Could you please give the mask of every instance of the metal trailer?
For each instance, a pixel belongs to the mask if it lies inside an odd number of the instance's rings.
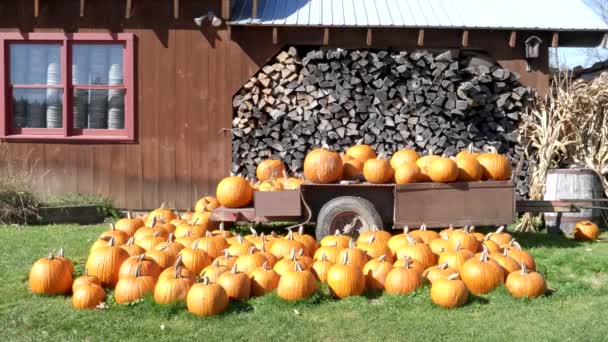
[[[437,228],[446,227],[451,224],[455,226],[465,226],[469,225],[482,226],[507,225],[513,222],[516,214],[515,189],[512,181],[489,181],[485,182],[442,183],[417,183],[404,185],[363,183],[357,184],[316,184],[305,182],[299,190],[289,190],[273,192],[254,192],[253,207],[234,209],[219,207],[212,212],[212,221],[236,222],[311,221],[316,223],[316,237],[319,239],[338,230],[375,226],[379,228],[411,226],[418,227],[424,223],[428,228]],[[346,226],[353,222],[357,222],[354,227]]]

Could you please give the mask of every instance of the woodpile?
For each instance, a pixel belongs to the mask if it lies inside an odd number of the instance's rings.
[[[390,155],[399,149],[412,148],[422,153],[430,151],[451,156],[471,144],[478,150],[486,150],[491,147],[508,156],[514,167],[521,158],[524,148],[518,145],[518,122],[525,117],[525,108],[531,101],[531,91],[518,83],[519,75],[501,67],[488,57],[451,51],[432,53],[427,51],[347,50],[337,48],[311,50],[301,59],[297,48],[291,47],[279,54],[245,85],[233,100],[235,115],[233,121],[233,172],[253,177],[257,165],[271,154],[284,161],[291,173],[301,172],[305,153],[325,143],[337,151],[342,151],[360,139],[378,152]],[[526,182],[519,181],[518,193],[523,196],[527,193]],[[524,160],[521,174],[526,175],[527,164]]]

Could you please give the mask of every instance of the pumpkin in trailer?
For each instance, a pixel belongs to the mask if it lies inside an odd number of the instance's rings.
[[[158,304],[169,304],[181,301],[186,301],[187,296],[190,289],[194,282],[194,278],[183,276],[179,265],[175,270],[175,271],[172,277],[164,277],[163,279],[159,279],[154,289],[154,302]]]
[[[284,276],[281,276],[277,287],[277,295],[284,300],[295,301],[310,298],[315,292],[317,287],[315,278],[311,271],[302,269],[300,263],[296,262],[293,270],[285,272]]]
[[[422,286],[422,280],[421,273],[411,267],[411,258],[405,258],[402,266],[395,267],[386,275],[384,285],[386,294],[409,294]]]
[[[408,236],[408,243],[404,244],[398,248],[395,254],[397,259],[403,259],[409,257],[414,260],[419,262],[425,269],[432,266],[436,264],[436,257],[428,245],[421,243],[416,242],[414,239]]]
[[[533,271],[529,271],[525,263],[521,263],[520,270],[509,273],[506,280],[505,285],[506,287],[513,297],[518,298],[533,298],[541,296],[546,292],[546,283],[544,278],[540,273]]]
[[[339,264],[338,262],[329,268],[327,276],[327,283],[331,294],[335,297],[341,299],[351,296],[357,296],[362,294],[365,288],[365,277],[362,271],[362,267],[354,266],[350,263],[348,259],[350,255],[349,253],[342,254],[342,258]]]
[[[295,190],[300,189],[301,186],[304,180],[302,178],[290,177],[288,179],[284,181],[282,185],[284,190]]]
[[[127,217],[123,218],[116,222],[115,229],[122,231],[126,233],[128,237],[132,237],[138,229],[145,226],[144,221],[140,218],[136,218],[132,217],[131,212],[127,210]]]
[[[223,237],[214,236],[208,231],[205,236],[194,241],[194,243],[197,243],[199,248],[203,250],[208,254],[210,258],[214,259],[222,255],[223,255],[223,251],[229,247],[228,243],[226,241]]]
[[[218,262],[221,266],[222,265],[226,266],[230,268],[234,265],[237,259],[237,257],[233,255],[231,255],[228,249],[225,249],[222,255],[213,260]]]
[[[246,255],[249,253],[250,248],[255,248],[255,245],[249,241],[245,240],[239,233],[236,238],[236,242],[232,244],[228,247],[228,250],[229,254],[237,257],[241,256]]]
[[[230,267],[223,265],[219,265],[219,261],[215,260],[212,264],[203,269],[200,274],[201,276],[206,277],[213,283],[216,283],[220,275],[226,272],[230,271]]]
[[[438,157],[431,161],[427,168],[427,174],[431,181],[438,183],[448,183],[456,181],[458,179],[459,171],[457,164],[452,159],[443,157]]]
[[[162,270],[155,260],[149,257],[144,254],[140,254],[140,255],[127,258],[121,265],[119,271],[119,278],[128,277],[132,276],[134,273],[136,268],[140,265],[140,274],[142,275],[149,276],[157,280]]]
[[[466,249],[461,249],[459,243],[457,243],[453,251],[452,249],[447,250],[439,255],[438,263],[441,264],[447,263],[450,268],[454,269],[459,272],[463,264],[475,255],[472,252]]]
[[[358,180],[363,179],[363,173],[364,163],[356,159],[352,159],[344,162],[343,163],[342,179],[347,180]]]
[[[171,209],[165,207],[166,203],[162,203],[160,208],[153,210],[148,216],[144,224],[149,227],[155,227],[159,220],[165,223],[168,223],[175,219],[179,218],[177,214]]]
[[[507,157],[504,156],[497,153],[496,147],[491,147],[489,153],[484,153],[477,156],[478,161],[482,167],[483,171],[483,180],[506,181],[511,178],[512,171],[511,164]]]
[[[74,308],[79,310],[84,309],[93,309],[97,307],[105,298],[106,294],[104,290],[100,285],[93,283],[87,283],[79,286],[73,291],[72,298],[72,304]]]
[[[85,269],[84,274],[74,280],[72,284],[72,292],[74,292],[79,286],[89,284],[94,284],[100,286],[102,285],[100,280],[96,277],[88,274],[88,270]]]
[[[333,235],[328,235],[322,238],[320,242],[320,246],[334,246],[340,249],[347,248],[349,247],[351,239],[352,239],[350,236],[341,234],[340,230],[338,228],[334,233]]]
[[[300,241],[294,239],[293,232],[289,231],[288,235],[284,238],[274,240],[271,247],[269,251],[278,258],[282,258],[287,257],[291,254],[292,250],[296,250],[303,249],[307,255],[306,246]]]
[[[198,316],[210,316],[217,315],[225,311],[229,304],[228,296],[225,290],[220,285],[211,283],[207,277],[202,277],[200,282],[195,283],[190,289],[187,295],[186,302],[188,311]]]
[[[447,263],[442,263],[442,264],[430,267],[425,270],[422,275],[424,279],[428,280],[431,284],[440,279],[447,279],[451,275],[458,272],[457,270],[449,267]]]
[[[478,251],[480,243],[474,234],[471,233],[471,227],[466,227],[462,230],[456,230],[450,234],[449,240],[449,246],[451,250],[455,251],[457,245],[462,249],[470,250],[473,254]]]
[[[394,176],[396,184],[401,185],[415,183],[419,181],[421,172],[419,167],[415,163],[411,163],[407,162],[408,163],[402,163],[399,167],[395,169],[395,174]]]
[[[170,267],[175,262],[176,258],[171,254],[166,252],[167,247],[164,247],[159,250],[150,250],[145,253],[146,256],[154,260],[159,266],[163,270]]]
[[[330,267],[334,265],[334,263],[327,259],[327,255],[323,252],[319,260],[315,260],[311,268],[312,273],[319,282],[326,283],[327,281],[327,274]]]
[[[235,264],[240,271],[249,275],[256,269],[260,267],[265,264],[267,265],[267,262],[263,254],[259,253],[253,245],[249,250],[247,254],[240,256],[235,260]]]
[[[30,269],[29,278],[29,286],[32,292],[32,293],[49,295],[62,294],[66,294],[70,292],[72,285],[72,274],[65,262],[57,258],[54,252],[50,252],[48,256],[37,260]]]
[[[384,284],[386,275],[391,271],[393,267],[392,263],[386,260],[386,255],[382,255],[367,262],[363,268],[363,272],[365,277],[366,289],[378,290],[380,291],[384,290]]]
[[[488,258],[488,253],[484,251],[479,258],[471,258],[464,263],[460,269],[460,275],[470,292],[474,294],[484,294],[488,293],[504,283],[504,276],[502,267],[495,261]]]
[[[396,170],[401,166],[406,163],[413,164],[420,158],[419,154],[414,150],[410,149],[404,149],[398,151],[394,153],[390,160],[391,167]]]
[[[284,175],[286,171],[285,165],[283,161],[276,159],[272,159],[270,155],[268,159],[264,160],[257,165],[256,172],[256,177],[260,182],[264,182],[272,179],[276,179]]]
[[[476,182],[481,180],[483,176],[483,169],[481,165],[475,157],[468,156],[462,156],[455,161],[458,171],[458,175],[457,180],[460,182]]]
[[[342,161],[338,153],[329,150],[325,145],[323,148],[315,149],[307,154],[304,161],[304,167],[303,165],[305,179],[314,183],[324,184],[331,183],[340,179],[342,175],[343,166]]]
[[[159,250],[163,249],[166,252],[172,255],[173,258],[177,257],[181,250],[185,248],[186,247],[182,244],[176,241],[175,237],[172,232],[167,239],[166,241],[160,243],[154,247],[155,250]]]
[[[352,146],[347,149],[346,154],[348,156],[363,163],[365,163],[367,160],[376,158],[376,153],[370,145],[363,144],[364,138],[357,141],[355,146]]]
[[[421,182],[430,182],[432,181],[428,173],[428,170],[432,162],[442,157],[433,154],[431,150],[428,155],[423,156],[416,160],[415,164],[419,167],[420,171],[419,175],[418,176],[418,181]]]
[[[210,212],[219,207],[220,205],[219,201],[213,196],[206,196],[200,199],[199,199],[195,205],[195,213],[202,212]]]
[[[384,159],[382,154],[376,158],[367,160],[364,164],[363,171],[363,175],[366,181],[375,184],[381,184],[390,183],[393,179],[394,175],[394,171],[390,164],[388,160]]]
[[[269,268],[268,264],[265,260],[261,266],[256,268],[250,272],[251,284],[251,296],[261,296],[267,293],[271,292],[277,288],[280,280],[280,276],[271,268]]]
[[[217,199],[221,205],[227,208],[240,208],[245,207],[251,203],[253,199],[253,190],[249,182],[242,177],[238,176],[230,176],[221,180],[217,187],[216,194]]]
[[[366,251],[356,247],[354,240],[351,239],[350,242],[349,247],[341,250],[336,258],[339,260],[347,260],[347,265],[351,265],[357,268],[362,269],[369,260],[369,258]]]
[[[154,288],[157,280],[150,276],[145,276],[140,273],[141,268],[141,264],[139,264],[132,275],[128,277],[122,277],[116,284],[114,292],[114,297],[117,304],[126,304],[134,301],[154,292]]]
[[[258,186],[257,191],[264,192],[268,192],[283,191],[283,184],[272,179],[260,183]]]
[[[582,241],[594,241],[598,240],[600,232],[598,226],[594,223],[590,221],[579,221],[575,226],[573,232],[573,236],[575,240]]]
[[[372,225],[370,229],[364,230],[363,229],[359,230],[359,236],[357,240],[357,244],[368,242],[372,235],[374,237],[374,242],[386,245],[392,236],[389,232],[384,230],[380,230],[376,225]]]
[[[464,282],[460,279],[458,274],[454,273],[446,278],[439,279],[432,284],[430,294],[433,303],[444,308],[451,309],[462,306],[468,302],[469,292]]]
[[[313,236],[306,234],[304,234],[304,227],[303,225],[299,225],[297,233],[293,233],[293,236],[294,240],[300,241],[304,244],[304,248],[307,253],[306,255],[313,256],[316,251],[319,247],[319,245],[315,238]]]
[[[403,229],[403,233],[402,234],[398,234],[393,236],[388,240],[387,245],[392,252],[394,253],[403,245],[409,243],[408,241],[408,237],[413,238],[416,242],[420,243],[424,243],[420,237],[412,236],[409,233],[409,226],[405,225]]]
[[[199,248],[198,241],[195,241],[192,247],[188,247],[181,250],[178,256],[181,257],[181,261],[185,267],[193,272],[193,273],[198,275],[203,269],[211,264],[212,260],[208,254],[203,250]]]
[[[222,273],[217,280],[217,284],[221,286],[225,289],[229,299],[234,300],[245,300],[249,298],[251,289],[251,283],[250,279],[248,275],[242,272],[238,272],[236,264],[235,264],[230,271]]]
[[[357,244],[357,248],[362,249],[367,255],[369,260],[376,259],[384,255],[384,259],[391,264],[394,261],[393,254],[386,244],[376,240],[376,234],[372,234],[366,242],[361,242]]]
[[[440,234],[432,230],[427,230],[427,225],[423,223],[420,227],[420,229],[411,231],[410,234],[413,237],[419,237],[422,241],[423,243],[428,245],[432,240],[438,239],[442,238],[438,235]]]
[[[115,245],[113,238],[110,238],[108,246],[99,248],[90,253],[85,266],[89,274],[97,277],[101,282],[104,287],[114,287],[118,281],[119,271],[122,264],[129,256],[125,250]]]
[[[458,153],[457,152],[456,158],[457,160],[461,158],[471,157],[476,158],[480,154],[476,152],[474,152],[473,146],[474,148],[473,143],[470,143],[467,149],[463,150]]]
[[[521,269],[520,264],[514,259],[508,255],[508,250],[504,250],[503,253],[498,253],[488,254],[488,257],[495,261],[503,268],[503,272],[505,280],[510,273],[517,271]]]
[[[125,250],[128,254],[130,256],[136,256],[145,253],[145,249],[134,243],[135,239],[131,236],[125,245],[120,246],[121,249]]]
[[[512,247],[508,249],[508,256],[514,259],[520,264],[525,263],[528,270],[536,271],[536,264],[534,259],[528,252],[524,251],[519,243],[512,239],[511,243]]]
[[[319,247],[315,253],[313,259],[316,261],[322,260],[323,258],[324,257],[333,264],[334,263],[338,260],[338,255],[341,250],[342,249],[337,247],[337,244],[334,240],[333,245],[328,245]]]
[[[404,266],[406,262],[406,259],[409,264],[409,268],[410,268],[417,272],[422,276],[422,275],[426,269],[425,268],[421,263],[416,260],[411,259],[410,257],[406,257],[406,258],[396,260],[393,264],[393,267],[404,267]]]

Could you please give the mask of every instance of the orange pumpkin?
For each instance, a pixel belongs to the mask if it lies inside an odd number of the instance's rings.
[[[363,169],[364,163],[356,159],[352,159],[343,163],[343,173],[342,178],[346,180],[357,180],[363,178]]]
[[[367,160],[376,158],[376,153],[373,148],[368,145],[362,144],[363,138],[357,142],[357,145],[351,147],[347,150],[346,155],[347,155],[361,162],[361,163],[365,163]]]
[[[406,163],[415,164],[418,159],[420,158],[417,152],[413,150],[409,149],[404,149],[398,151],[394,153],[390,161],[391,166],[396,170],[403,164]]]
[[[314,183],[327,184],[339,180],[342,175],[343,167],[342,160],[338,153],[325,148],[320,148],[312,151],[307,155],[304,161],[304,173],[305,179]]]
[[[378,258],[369,260],[363,268],[363,272],[365,277],[366,284],[366,288],[380,291],[384,290],[384,285],[385,279],[387,275],[393,268],[393,264],[385,259],[386,255],[383,255]]]
[[[472,294],[486,294],[504,283],[504,276],[502,268],[496,261],[489,259],[487,252],[484,252],[479,259],[477,258],[471,258],[464,263],[460,269],[460,274],[462,279]]]
[[[253,198],[253,190],[249,182],[246,181],[243,177],[237,176],[225,177],[219,184],[218,183],[216,194],[217,199],[222,206],[229,208],[240,208],[245,207],[250,204]]]
[[[444,183],[448,183],[456,181],[458,177],[458,167],[456,163],[449,158],[439,157],[431,161],[427,169],[427,174],[433,182]]]
[[[127,218],[123,218],[118,221],[115,225],[115,230],[120,230],[126,233],[128,237],[132,237],[138,229],[145,226],[145,224],[143,220],[139,218],[133,218],[129,210],[127,213]]]
[[[340,263],[335,264],[328,269],[327,279],[327,283],[331,293],[334,297],[342,299],[351,296],[357,296],[362,294],[365,288],[365,278],[361,267],[354,266],[348,261],[349,254],[345,253],[343,258]]]
[[[476,158],[479,154],[473,151],[473,143],[470,144],[469,144],[468,148],[459,152],[456,156],[456,158],[457,160],[461,158],[471,157]]]
[[[481,165],[477,160],[477,159],[471,156],[462,156],[456,159],[456,163],[458,170],[458,181],[463,182],[475,182],[481,180],[483,176],[483,169]]]
[[[435,155],[433,155],[431,151],[428,155],[421,157],[417,160],[416,161],[416,165],[419,167],[420,171],[418,178],[419,183],[420,182],[430,182],[432,181],[428,173],[428,170],[432,162],[437,159],[438,159],[442,157]]]
[[[403,266],[393,268],[386,276],[384,284],[386,292],[390,294],[407,294],[412,292],[422,286],[422,278],[420,273],[412,268],[410,263],[411,261],[409,257],[404,260]]]
[[[427,279],[431,284],[440,279],[447,279],[451,275],[458,272],[457,270],[449,267],[447,263],[442,263],[442,264],[430,267],[425,270],[422,274],[423,278]]]
[[[546,283],[544,277],[539,273],[532,271],[528,271],[525,263],[521,263],[521,271],[516,271],[512,272],[507,276],[505,286],[514,298],[532,298],[540,296],[544,294],[546,290]]]
[[[484,153],[477,156],[477,160],[481,165],[483,169],[483,180],[505,181],[509,180],[511,177],[512,170],[510,161],[504,156],[497,153],[496,149],[492,147],[490,153]]]
[[[421,171],[419,167],[414,163],[405,162],[400,164],[398,168],[395,169],[395,180],[396,184],[408,184],[417,182],[419,180]]]
[[[208,278],[204,277],[201,283],[194,284],[189,291],[186,299],[188,311],[199,316],[210,316],[222,313],[229,306],[229,300],[226,291],[219,285],[210,283]]]
[[[200,212],[211,211],[215,209],[220,206],[219,202],[215,197],[211,196],[206,196],[197,201],[197,202],[195,206],[195,212]],[[193,218],[189,218],[190,220]]]
[[[281,160],[271,159],[266,159],[259,164],[256,169],[256,177],[260,182],[264,182],[269,180],[276,179],[283,176],[283,175],[286,170],[285,164]]]
[[[573,231],[573,235],[576,240],[581,241],[596,241],[599,237],[599,230],[598,226],[594,223],[590,221],[581,221],[576,224]]]
[[[42,258],[36,261],[30,270],[29,279],[29,286],[33,293],[40,294],[64,294],[69,293],[72,285],[72,274],[69,269],[63,261],[55,257],[54,253],[52,251],[48,257]]]
[[[380,157],[372,159],[367,160],[364,165],[363,170],[363,175],[366,181],[376,184],[383,184],[388,183],[392,181],[394,175],[394,171],[390,164],[389,160],[383,159]]]
[[[464,282],[460,280],[458,274],[456,273],[446,278],[439,279],[434,283],[432,285],[430,295],[433,303],[442,307],[450,309],[464,305],[468,300],[469,292]]]

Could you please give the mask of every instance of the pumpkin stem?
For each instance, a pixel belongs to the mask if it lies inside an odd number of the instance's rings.
[[[257,231],[253,228],[253,224],[252,224],[249,229],[253,236],[255,237],[259,236],[258,235]]]
[[[490,253],[488,247],[484,244],[482,244],[482,252],[485,252],[489,254]]]
[[[404,260],[403,266],[405,269],[409,269],[411,268],[411,264],[412,260],[411,257],[407,256]]]
[[[265,253],[266,252],[265,243],[266,245],[266,240],[262,232],[262,239],[260,249],[261,252]]]
[[[327,257],[326,253],[322,253],[321,257],[321,261],[327,261]]]
[[[450,280],[455,280],[459,278],[459,274],[458,273],[454,273],[450,275],[449,275],[447,279]]]
[[[216,258],[212,263],[212,266],[216,268],[220,266],[219,263],[219,259]]]
[[[343,265],[347,265],[348,261],[348,259],[349,253],[347,252],[348,253],[344,253],[344,258],[343,256],[342,263]]]
[[[174,278],[177,279],[181,279],[182,277],[181,273],[182,267],[180,266],[175,268]]]
[[[219,229],[222,233],[224,230],[224,224],[226,224],[222,221],[221,223],[220,221]]]
[[[203,276],[202,279],[203,286],[204,285],[210,285],[210,281],[208,277],[207,276]]]
[[[442,263],[444,264],[440,264],[438,267],[439,269],[444,270],[448,267],[448,263]]]
[[[116,245],[114,237],[111,237],[109,240],[108,245],[111,247],[115,247]]]
[[[50,260],[54,260],[55,259],[55,255],[54,251],[52,251],[48,254],[47,258]]]
[[[139,255],[138,255],[136,259],[138,263],[139,262],[140,262],[144,260],[145,256],[145,254],[143,253]]]
[[[521,245],[517,242],[513,240],[511,241],[513,246],[519,251],[523,250],[522,249]]]
[[[460,249],[461,245],[461,241],[457,241],[456,245],[455,246],[455,250],[457,253]]]
[[[168,237],[167,242],[171,243],[174,242],[175,238],[174,234],[172,233],[170,233]]]
[[[251,246],[248,250],[248,254],[251,255],[253,254],[256,249],[255,246]]]
[[[427,227],[425,223],[422,223],[421,227],[420,225],[420,230],[422,231],[426,231],[427,229]]]
[[[134,244],[134,237],[130,237],[127,241],[126,245],[129,246],[135,245]]]
[[[485,235],[484,240],[484,241],[488,241],[493,234],[494,234],[493,232],[489,232],[489,233]]]
[[[154,237],[158,237],[160,235],[161,231],[159,230],[155,231],[152,235]]]
[[[407,233],[406,238],[407,240],[410,245],[415,246],[417,243],[413,237],[408,234]]]
[[[293,235],[293,233],[290,229],[286,239],[289,240],[294,240]]]
[[[116,230],[115,227],[114,223],[110,223],[110,231],[115,231]]]
[[[481,253],[480,260],[482,262],[487,262],[488,260],[488,254],[487,250],[485,250]]]
[[[384,254],[380,256],[377,260],[381,262],[384,262],[386,258],[386,254]]]
[[[193,226],[197,224],[199,220],[199,219],[197,216],[192,222],[190,225]]]
[[[528,269],[525,263],[523,261],[521,264],[521,274],[525,276],[526,275],[528,275]]]
[[[183,258],[182,254],[179,254],[176,258],[176,260],[174,264],[174,268],[176,268],[180,266],[183,266]]]
[[[206,231],[206,237],[208,238],[214,236],[210,233],[212,232]]]
[[[60,247],[57,253],[58,258],[59,257],[62,257],[63,259],[64,255],[64,248],[62,247]]]
[[[468,146],[468,150],[469,154],[472,154],[473,152],[473,143],[470,143]]]
[[[300,257],[302,257],[304,255],[303,252],[303,248],[300,248],[297,255]]]
[[[289,260],[294,261],[296,260],[295,248],[292,248],[290,254]]]
[[[338,229],[334,232],[334,236],[340,236],[341,234],[340,235],[340,230]]]
[[[245,241],[244,240],[241,234],[238,234],[237,236],[237,240],[239,244],[241,244]]]
[[[232,274],[236,274],[237,272],[237,264],[235,263],[232,268],[231,271]]]
[[[505,226],[503,226],[505,225],[501,226],[496,230],[496,234],[500,234],[501,233],[505,230]]]
[[[349,248],[356,248],[356,246],[354,240],[351,238],[349,241]]]
[[[262,269],[265,271],[269,270],[268,269],[268,262],[266,260],[263,262]]]
[[[132,219],[132,215],[130,211],[127,211],[127,217],[130,221]]]
[[[193,248],[191,249],[195,250],[199,249],[199,239],[198,239],[194,241]]]
[[[294,267],[296,272],[301,272],[303,271],[299,261],[297,261],[296,260],[295,265]]]
[[[157,217],[155,216],[152,217],[152,222],[151,226],[152,228],[156,226],[157,221]]]
[[[508,256],[508,252],[509,250],[505,248],[504,250],[503,248],[503,256]]]
[[[304,235],[304,227],[303,225],[299,225],[298,230],[298,234],[300,235]]]
[[[141,277],[141,273],[142,263],[138,263],[134,272],[134,277],[139,278],[137,277]]]
[[[229,250],[228,249],[224,249],[224,257],[226,260],[230,258]]]
[[[356,146],[358,146],[362,145],[363,141],[364,143],[364,138],[362,138],[356,141]]]
[[[403,235],[407,235],[409,232],[409,226],[407,225],[405,225],[403,229]]]
[[[375,241],[376,235],[377,234],[373,233],[372,234],[368,240],[368,244],[372,244]]]

